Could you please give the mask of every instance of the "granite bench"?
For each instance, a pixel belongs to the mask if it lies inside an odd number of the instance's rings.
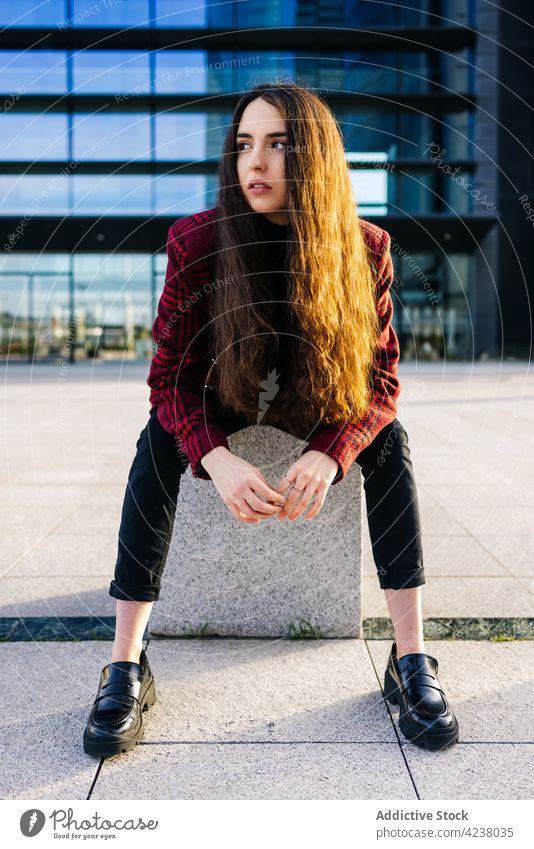
[[[149,634],[156,636],[215,635],[227,637],[290,637],[361,638],[361,571],[362,477],[360,468],[356,462],[344,480],[330,488],[323,506],[316,517],[309,521],[300,516],[295,522],[267,519],[257,525],[240,523],[231,514],[211,481],[193,478],[189,465],[181,480],[174,528],[162,581],[160,598],[154,605],[149,623]],[[263,425],[259,440],[256,426],[249,426],[228,436],[230,450],[258,467],[273,486],[301,454],[302,441],[274,427]]]

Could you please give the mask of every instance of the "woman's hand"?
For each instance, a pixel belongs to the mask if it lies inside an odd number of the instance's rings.
[[[284,493],[293,482],[286,500],[286,505],[278,514],[279,520],[288,517],[292,521],[298,518],[315,495],[315,503],[304,518],[309,519],[313,518],[323,506],[327,492],[338,471],[338,462],[323,452],[311,450],[302,455],[289,469],[276,488],[277,493]]]
[[[274,490],[265,478],[261,471],[223,446],[218,446],[203,457],[201,462],[208,472],[217,490],[230,511],[237,520],[248,523],[258,523],[262,520],[278,514],[285,504],[286,498]],[[267,500],[263,500],[259,496],[263,496]]]

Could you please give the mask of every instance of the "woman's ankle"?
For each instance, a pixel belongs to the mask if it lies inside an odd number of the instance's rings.
[[[110,662],[112,663],[120,661],[140,662],[140,653],[143,647],[142,646],[122,646],[113,644],[111,660]]]

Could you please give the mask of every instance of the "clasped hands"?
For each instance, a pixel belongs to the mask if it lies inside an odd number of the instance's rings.
[[[306,509],[315,496],[315,501],[311,508],[303,518],[308,519],[314,518],[323,506],[328,490],[338,471],[338,463],[328,455],[319,451],[311,450],[300,456],[282,477],[277,486],[273,488],[275,492],[285,497],[285,505],[275,515],[277,519],[282,520],[287,517],[290,521],[295,521]],[[269,518],[271,514],[256,513],[256,522]],[[263,481],[270,486],[266,480],[262,474]],[[289,488],[288,496],[284,495]]]
[[[310,519],[317,515],[324,503],[327,491],[338,471],[338,462],[321,451],[311,450],[301,455],[282,477],[277,486],[273,488],[259,469],[223,446],[217,446],[202,458],[202,464],[211,477],[215,487],[234,518],[242,523],[258,523],[263,519],[276,517],[281,520],[288,518],[293,521],[299,517],[315,497],[314,503],[304,518]]]

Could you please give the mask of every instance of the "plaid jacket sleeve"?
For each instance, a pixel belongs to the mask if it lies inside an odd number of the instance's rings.
[[[393,305],[390,289],[393,281],[393,268],[390,250],[391,239],[389,233],[384,230],[378,253],[377,310],[380,324],[379,350],[374,378],[371,403],[364,417],[355,422],[350,422],[340,428],[328,426],[317,433],[303,450],[302,454],[314,449],[329,455],[338,462],[339,468],[332,484],[340,482],[346,475],[359,453],[369,445],[383,428],[394,420],[397,414],[396,401],[400,393],[400,385],[397,375],[397,368],[399,357],[399,346],[396,334],[392,325]]]
[[[147,381],[150,388],[151,413],[154,408],[163,428],[177,437],[178,447],[185,453],[194,477],[210,480],[210,476],[199,461],[203,456],[217,446],[229,446],[224,430],[214,423],[213,401],[206,379],[211,363],[205,332],[208,322],[206,296],[202,289],[196,291],[190,280],[195,280],[179,219],[169,228],[166,248],[168,260],[164,285],[152,331],[156,352],[152,360]]]

